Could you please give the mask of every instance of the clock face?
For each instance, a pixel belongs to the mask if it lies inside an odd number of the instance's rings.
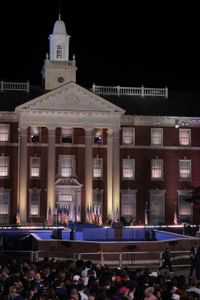
[[[59,83],[63,83],[64,82],[64,78],[61,76],[60,75],[57,79],[57,80]]]

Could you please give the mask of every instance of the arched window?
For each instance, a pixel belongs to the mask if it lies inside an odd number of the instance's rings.
[[[61,45],[57,45],[56,52],[56,58],[58,59],[62,59],[62,54],[63,50],[62,52],[62,46]]]

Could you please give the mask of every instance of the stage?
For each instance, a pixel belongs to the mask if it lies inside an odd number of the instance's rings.
[[[164,249],[167,243],[169,244],[171,251],[179,251],[179,255],[188,255],[193,243],[197,238],[177,233],[166,231],[167,228],[157,228],[149,226],[140,226],[126,227],[122,229],[121,240],[114,240],[114,228],[106,227],[101,228],[84,224],[71,224],[71,226],[65,227],[54,227],[48,228],[42,227],[38,228],[34,227],[25,227],[11,228],[1,227],[0,234],[3,246],[2,245],[1,255],[9,255],[28,257],[35,261],[43,259],[45,257],[61,259],[70,259],[75,260],[80,258],[93,260],[97,262],[109,264],[119,264],[119,262],[129,264],[136,264],[136,262],[145,263],[158,264],[160,259],[160,254]],[[180,232],[183,230],[179,227],[173,227],[172,231]]]

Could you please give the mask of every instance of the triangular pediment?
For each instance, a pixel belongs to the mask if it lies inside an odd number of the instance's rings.
[[[124,114],[124,110],[101,97],[73,82],[70,82],[58,88],[30,101],[23,104],[17,107],[16,106],[16,111],[60,111],[65,112],[63,111],[70,112],[70,111],[77,112],[104,112],[117,113]]]
[[[61,177],[57,179],[55,183],[55,186],[60,187],[60,186],[63,187],[69,186],[72,187],[82,187],[82,186],[76,178],[65,178]]]

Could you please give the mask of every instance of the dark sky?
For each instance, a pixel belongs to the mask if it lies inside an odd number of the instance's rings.
[[[75,53],[78,67],[77,76],[77,83],[90,88],[93,82],[100,85],[142,86],[163,87],[167,85],[170,89],[199,89],[200,74],[199,69],[200,48],[199,44],[200,32],[198,1],[186,1],[148,1],[114,1],[92,1],[42,0],[10,1],[6,0],[1,8],[0,15],[1,40],[0,47],[0,77],[8,81],[20,81],[29,79],[32,84],[40,84],[41,78],[40,74],[45,56],[48,49],[48,37],[58,16],[60,2],[62,19],[65,21],[68,34],[71,35],[70,46],[70,56]]]

